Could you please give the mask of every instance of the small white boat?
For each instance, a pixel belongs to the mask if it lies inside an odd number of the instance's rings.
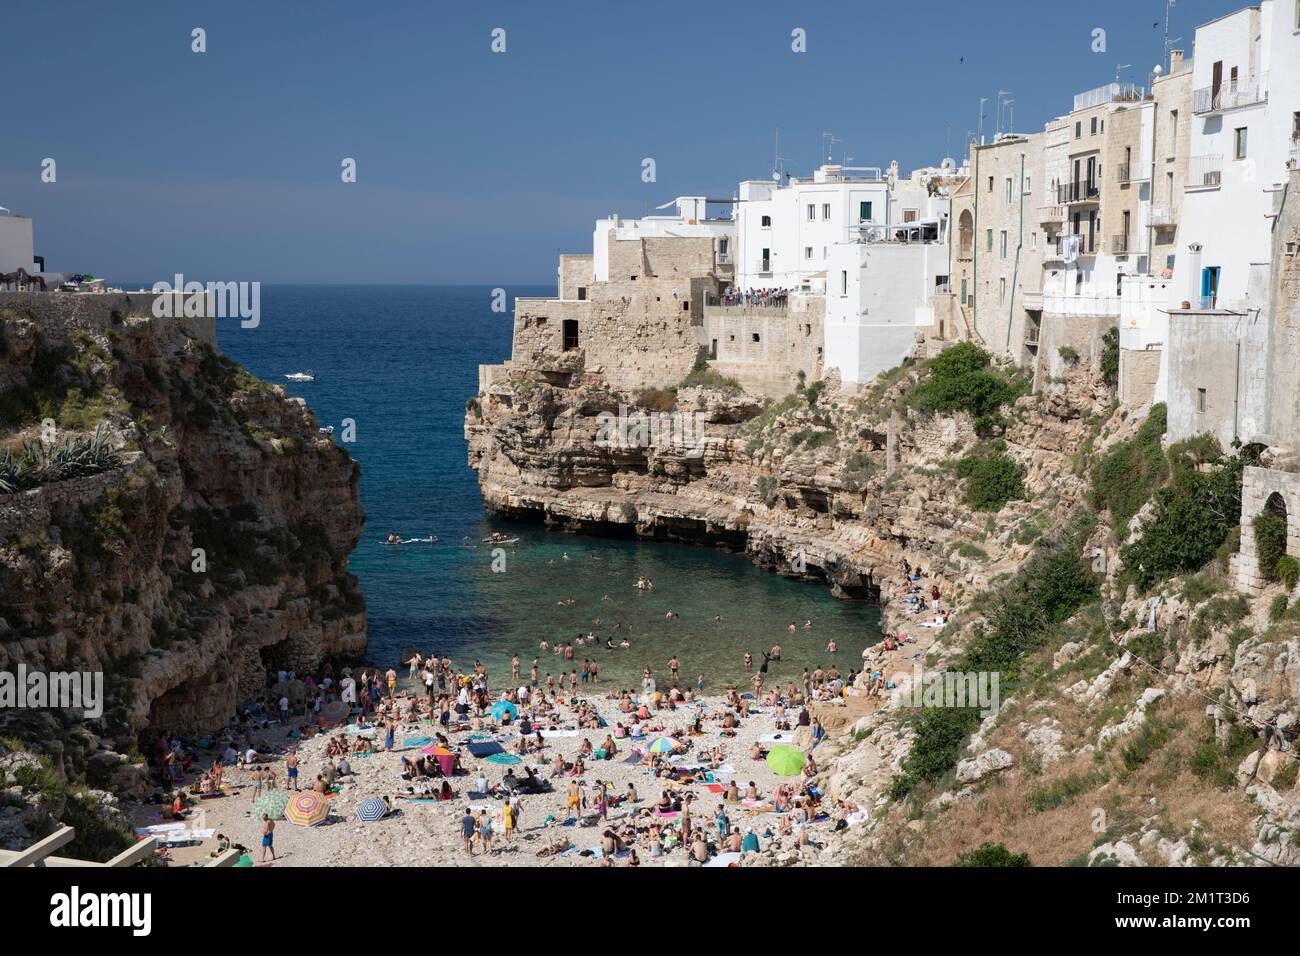
[[[313,371],[309,370],[305,372],[288,373],[284,376],[288,381],[303,382],[308,382],[315,381],[316,377]]]
[[[331,424],[326,426],[322,426],[318,428],[318,433],[324,435],[332,435],[334,432],[334,428]]]

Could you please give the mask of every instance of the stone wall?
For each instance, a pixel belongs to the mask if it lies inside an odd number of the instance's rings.
[[[810,383],[822,377],[825,303],[824,297],[792,295],[785,307],[707,306],[705,310],[705,338],[712,360],[710,364],[722,374],[736,378],[747,391],[764,397],[781,398],[792,390],[801,370]]]
[[[593,256],[588,254],[563,254],[559,256],[558,294],[560,299],[579,299],[581,289],[583,295],[589,294],[590,287],[594,284]]]
[[[1138,407],[1149,404],[1152,400],[1159,375],[1162,351],[1158,349],[1120,349],[1119,361],[1118,399],[1123,404],[1133,407]]]
[[[0,291],[0,310],[8,310],[31,317],[41,327],[58,327],[70,330],[101,331],[130,319],[148,319],[152,322],[173,322],[191,336],[216,346],[216,320],[212,318],[198,318],[154,319],[152,309],[156,296],[149,293],[119,293],[87,294],[52,292],[18,292]]]
[[[1257,467],[1245,467],[1243,475],[1240,549],[1237,563],[1238,587],[1246,592],[1259,592],[1269,584],[1259,571],[1257,546],[1253,524],[1254,518],[1263,511],[1271,495],[1278,494],[1285,505],[1287,520],[1286,554],[1300,559],[1300,474]]]
[[[585,301],[575,298],[578,279],[590,263],[590,257],[565,257],[560,264],[562,299],[517,298],[511,362],[522,368],[552,369],[563,363],[603,375],[613,389],[626,390],[676,384],[691,371],[704,345],[704,304],[706,295],[718,291],[714,274],[714,241],[710,238],[647,238],[620,240],[609,237],[609,281],[589,284]],[[576,357],[563,357],[566,352],[581,353]]]
[[[1271,325],[1268,344],[1267,400],[1267,431],[1272,443],[1294,448],[1300,443],[1300,169],[1289,173],[1289,181],[1274,224],[1270,305]]]
[[[1099,367],[1104,335],[1107,330],[1118,327],[1118,318],[1114,316],[1093,316],[1065,315],[1043,312],[1039,335],[1039,344],[1035,374],[1035,389],[1040,388],[1047,377],[1058,378],[1064,373],[1067,364],[1060,354],[1060,349],[1067,346],[1079,354],[1078,362],[1094,368]]]

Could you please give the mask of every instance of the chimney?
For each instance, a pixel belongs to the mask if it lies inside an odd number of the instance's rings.
[[[1170,75],[1176,74],[1181,68],[1185,51],[1176,49],[1170,51],[1170,65],[1169,69]]]

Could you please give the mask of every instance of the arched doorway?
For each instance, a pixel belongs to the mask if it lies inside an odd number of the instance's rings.
[[[1282,495],[1275,491],[1267,499],[1262,510],[1251,520],[1255,538],[1255,548],[1259,572],[1266,580],[1276,580],[1279,576],[1279,563],[1286,555],[1288,535],[1288,517],[1286,504]]]
[[[963,210],[959,218],[959,259],[972,259],[973,249],[973,218],[970,210]]]

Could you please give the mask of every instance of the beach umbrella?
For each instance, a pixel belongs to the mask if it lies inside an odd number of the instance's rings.
[[[522,763],[522,759],[515,755],[503,752],[490,755],[486,758],[487,762],[504,765],[516,765]]]
[[[423,748],[421,752],[424,755],[439,757],[443,757],[454,756],[453,752],[442,746],[434,744]]]
[[[723,868],[727,867],[738,866],[740,862],[742,854],[738,852],[725,852],[719,854],[711,860],[703,865],[706,867],[716,867]]]
[[[516,705],[508,701],[497,701],[492,708],[492,715],[495,720],[502,720],[507,714],[512,721],[517,717],[518,713]]]
[[[260,820],[263,814],[274,820],[282,819],[285,814],[285,810],[291,796],[288,792],[275,790],[266,792],[254,801],[251,808],[252,815],[255,820]]]
[[[304,791],[294,795],[285,808],[284,813],[286,820],[291,823],[302,826],[314,826],[323,822],[329,816],[329,803],[326,797],[313,791]]]
[[[661,736],[652,741],[648,747],[646,752],[653,753],[671,753],[681,745],[675,738],[665,736]]]
[[[359,803],[355,811],[358,819],[364,822],[372,822],[383,818],[388,812],[388,805],[381,798],[369,798]]]
[[[804,754],[795,747],[787,745],[779,745],[772,748],[767,754],[766,763],[771,770],[779,776],[793,776],[799,774],[806,762]]]
[[[330,723],[339,722],[347,719],[350,712],[350,706],[346,703],[337,700],[325,703],[320,710],[319,715],[322,722]]]

